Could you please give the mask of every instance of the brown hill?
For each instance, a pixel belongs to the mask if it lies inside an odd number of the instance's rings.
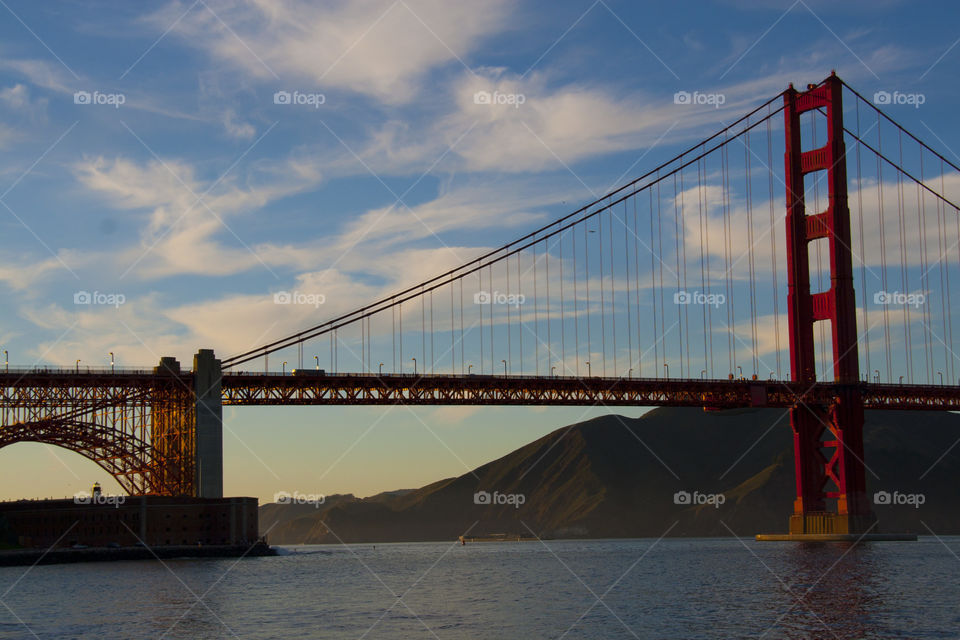
[[[551,537],[657,537],[662,535],[723,536],[785,531],[793,497],[793,459],[789,420],[782,410],[765,409],[713,412],[684,408],[658,408],[637,419],[611,415],[562,428],[470,473],[440,481],[412,491],[391,492],[364,499],[337,495],[318,508],[308,505],[264,505],[261,509],[261,528],[274,544],[382,541],[451,540],[464,533],[477,534],[505,533]],[[944,412],[889,412],[868,412],[865,439],[869,491],[924,495],[920,508],[905,504],[875,506],[882,530],[928,533],[926,526],[939,534],[960,533],[960,500],[955,481],[960,470],[960,416]],[[722,493],[724,504],[676,504],[675,493],[686,492],[695,499]],[[476,504],[477,492],[490,494],[490,504]]]

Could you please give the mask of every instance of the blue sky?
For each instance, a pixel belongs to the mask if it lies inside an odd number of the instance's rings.
[[[960,135],[954,123],[960,50],[956,7],[950,2],[910,2],[728,1],[681,3],[398,0],[320,3],[256,0],[139,3],[2,1],[0,13],[0,342],[13,364],[106,365],[112,350],[119,366],[151,366],[164,354],[189,362],[197,348],[213,347],[221,357],[240,352],[429,277],[563,214],[704,137],[788,85],[820,81],[833,69],[865,95],[884,90],[924,95],[923,106],[891,105],[889,112],[955,161]],[[607,410],[486,408],[473,409],[277,408],[226,410],[226,491],[270,499],[277,490],[367,495],[456,475],[572,421]],[[74,453],[21,443],[0,452],[0,497],[69,495],[97,480],[116,489],[103,471]],[[273,293],[292,290],[323,292],[325,305],[276,308]],[[679,91],[723,94],[724,105],[677,105],[672,97]],[[124,297],[120,306],[73,304],[80,290]],[[525,96],[520,105],[477,105],[478,91]]]

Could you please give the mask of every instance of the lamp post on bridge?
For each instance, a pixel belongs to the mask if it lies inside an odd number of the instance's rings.
[[[5,366],[5,370],[8,374],[9,372],[9,358],[8,351],[4,349]]]
[[[739,364],[735,367],[738,369],[740,376],[741,380],[742,379],[744,378],[742,368]]]
[[[706,369],[702,369],[700,373],[701,380],[702,379],[706,379],[706,375],[707,371]]]
[[[938,371],[937,374],[939,375],[940,379],[940,383],[941,387],[944,383],[943,380],[943,373],[942,371]]]
[[[414,372],[413,370],[414,375],[417,375],[417,362],[415,357],[412,358],[414,368]]]
[[[664,363],[665,373],[665,377],[668,378],[670,377],[669,372],[669,367],[668,363]]]
[[[556,366],[552,366],[551,369],[551,376],[554,377],[555,377]]]
[[[381,362],[379,364],[379,375],[381,375],[382,377],[383,371],[382,371],[384,364],[385,363]]]
[[[315,361],[315,366],[317,371],[319,371],[319,357],[318,355],[314,355]]]
[[[630,368],[628,371],[628,378],[632,378],[632,374],[633,368]]]
[[[592,377],[591,369],[591,365],[590,361],[585,361],[585,363],[588,369],[588,377]]]
[[[876,383],[878,383],[879,385],[880,379],[880,374],[879,370],[875,370],[874,373],[875,373],[875,377]]]
[[[504,366],[504,372],[505,378],[508,374],[507,373],[507,362],[504,358],[502,361],[502,362]]]
[[[111,369],[111,373],[115,373],[115,363],[114,352],[111,351],[110,353],[109,351]]]
[[[903,383],[904,376],[902,374],[900,377],[899,375],[899,380],[898,384],[902,385]]]
[[[285,369],[287,362],[288,361],[283,361],[282,364],[282,376],[285,376]]]

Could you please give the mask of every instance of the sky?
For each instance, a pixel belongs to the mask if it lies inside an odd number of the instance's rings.
[[[563,215],[702,139],[788,86],[819,82],[833,70],[867,97],[882,91],[923,97],[923,101],[888,105],[887,111],[955,162],[960,139],[955,123],[960,34],[954,3],[897,1],[725,0],[680,3],[388,0],[313,3],[290,0],[205,0],[146,3],[0,0],[0,346],[13,366],[108,366],[148,368],[167,355],[189,364],[198,348],[213,348],[220,357],[237,354],[423,280]],[[371,494],[416,486],[465,472],[567,424],[609,412],[605,408],[406,407],[225,408],[225,493],[271,500],[276,492]],[[0,450],[0,499],[72,495],[98,481],[114,493],[120,487],[94,463],[63,449],[22,442]],[[277,307],[274,295],[285,290],[320,293],[325,303]],[[722,103],[678,104],[678,92],[725,96]],[[477,95],[499,96],[489,105]]]

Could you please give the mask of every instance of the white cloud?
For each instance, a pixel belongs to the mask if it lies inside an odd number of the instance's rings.
[[[228,3],[210,3],[210,8],[196,7],[173,29],[190,44],[239,69],[264,79],[291,78],[323,87],[338,87],[366,94],[388,103],[403,103],[415,98],[424,76],[434,68],[467,56],[483,37],[500,29],[507,18],[507,0],[490,0],[480,3],[461,0],[407,0],[393,3],[386,0],[360,0],[323,6],[302,0],[239,0]],[[165,30],[189,7],[188,3],[175,1],[150,19],[159,31]]]
[[[243,247],[243,239],[234,238],[228,219],[258,209],[273,201],[302,191],[317,184],[322,178],[317,170],[295,163],[269,169],[262,183],[251,186],[243,185],[228,177],[215,186],[195,177],[193,168],[186,163],[175,161],[140,164],[124,159],[92,158],[76,164],[74,170],[81,184],[111,201],[117,208],[131,210],[150,210],[141,237],[141,244],[117,253],[117,263],[123,270],[137,263],[137,274],[152,278],[185,273],[200,273],[210,275],[227,275],[258,266],[264,260],[253,246]],[[220,236],[230,238],[235,246],[230,249],[219,241]],[[283,256],[275,256],[283,264]]]
[[[227,133],[231,137],[243,140],[252,140],[256,134],[256,130],[254,126],[247,122],[241,121],[233,109],[227,109],[223,115],[223,124]]]

